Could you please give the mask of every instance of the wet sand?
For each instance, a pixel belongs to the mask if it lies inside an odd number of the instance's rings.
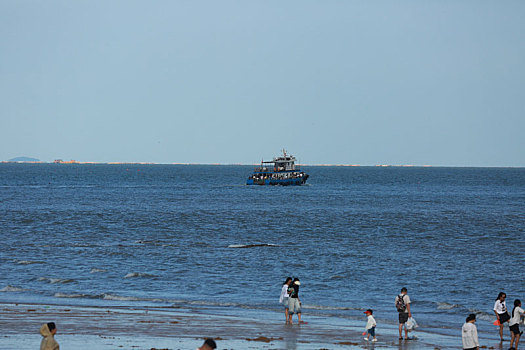
[[[308,318],[308,325],[284,325],[284,316],[274,313],[275,319],[262,318],[258,319],[254,310],[252,315],[244,310],[239,310],[239,315],[220,315],[205,309],[180,309],[169,307],[141,308],[119,307],[90,307],[55,305],[15,304],[0,304],[0,325],[4,331],[0,339],[0,349],[33,349],[38,348],[41,338],[38,332],[41,323],[56,321],[58,331],[56,338],[62,349],[186,349],[194,349],[201,345],[204,338],[209,337],[216,339],[219,349],[405,349],[461,349],[461,338],[425,334],[417,340],[398,341],[395,327],[383,327],[378,329],[378,342],[374,344],[364,342],[362,334],[365,322],[356,322],[343,327],[333,325],[330,320],[319,318]]]

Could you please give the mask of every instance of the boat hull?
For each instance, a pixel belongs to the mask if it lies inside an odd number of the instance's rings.
[[[246,184],[249,185],[267,185],[290,186],[297,186],[305,184],[308,177],[309,176],[305,174],[303,177],[286,179],[273,179],[275,178],[257,179],[249,178]]]

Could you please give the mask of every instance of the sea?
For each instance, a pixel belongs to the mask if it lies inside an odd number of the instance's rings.
[[[243,312],[283,320],[282,309],[277,301],[286,276],[299,277],[304,319],[321,318],[342,326],[356,320],[366,323],[363,311],[371,307],[379,324],[397,325],[397,315],[394,299],[405,286],[412,301],[412,311],[422,331],[448,335],[457,335],[468,313],[478,314],[478,332],[498,338],[492,308],[499,291],[507,292],[508,308],[517,297],[525,301],[525,168],[376,167],[303,166],[310,176],[305,186],[281,187],[244,185],[254,166],[229,165],[77,164],[28,164],[4,163],[0,166],[0,303],[31,303],[96,306],[190,306],[213,312],[236,315]]]

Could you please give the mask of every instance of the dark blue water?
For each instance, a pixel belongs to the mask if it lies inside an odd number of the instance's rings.
[[[457,332],[467,314],[473,311],[478,313],[480,329],[492,329],[492,306],[499,291],[506,291],[510,302],[515,298],[525,299],[524,273],[521,265],[525,259],[525,169],[485,168],[304,167],[309,176],[308,185],[299,187],[261,187],[243,185],[253,167],[244,166],[117,165],[0,164],[0,229],[2,240],[0,259],[0,301],[74,303],[97,305],[102,303],[211,306],[234,312],[240,308],[281,311],[277,304],[281,286],[286,276],[300,276],[305,318],[309,314],[330,316],[335,320],[362,319],[362,309],[373,308],[380,322],[396,324],[394,300],[401,287],[406,286],[413,301],[412,312],[422,327],[439,332]]]

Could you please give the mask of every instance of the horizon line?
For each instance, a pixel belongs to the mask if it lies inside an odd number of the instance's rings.
[[[6,161],[2,160],[0,163],[4,164],[8,163],[13,164],[46,164],[69,165],[90,165],[88,164],[97,165],[202,165],[225,166],[256,166],[260,163],[187,163],[175,162],[167,163],[145,162],[84,162],[72,160],[68,161],[55,161],[51,162],[47,161]],[[302,164],[296,164],[299,166],[324,167],[409,167],[425,168],[436,167],[465,168],[525,168],[525,166],[493,166],[487,165],[483,166],[477,165],[435,165],[425,164],[421,165],[413,164],[375,164],[371,165],[353,164]]]

